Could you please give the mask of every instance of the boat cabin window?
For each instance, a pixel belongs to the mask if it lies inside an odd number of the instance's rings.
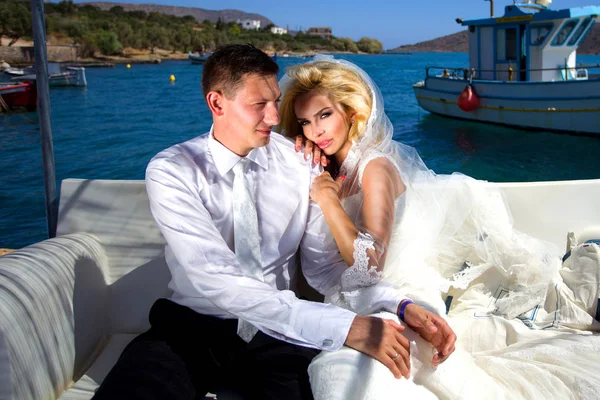
[[[554,26],[553,24],[539,24],[537,25],[531,25],[531,44],[538,46],[543,44],[548,36],[551,32]]]
[[[577,24],[579,20],[571,20],[567,22],[566,22],[555,37],[552,43],[552,45],[559,46],[564,44],[571,33]]]
[[[576,30],[571,39],[568,43],[569,46],[572,46],[576,44],[581,38],[583,34],[587,29],[589,27],[593,20],[592,18],[587,18],[582,22]]]

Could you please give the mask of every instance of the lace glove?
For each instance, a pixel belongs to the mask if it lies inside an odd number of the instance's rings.
[[[381,281],[383,274],[377,270],[377,265],[368,266],[371,260],[368,253],[370,251],[375,252],[375,239],[369,234],[364,234],[360,232],[354,242],[354,253],[353,251],[354,264],[345,271],[341,277],[341,289],[344,293],[356,290],[359,288],[373,285]]]

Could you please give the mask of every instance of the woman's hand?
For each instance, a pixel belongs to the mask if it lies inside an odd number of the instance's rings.
[[[332,201],[339,201],[338,195],[345,177],[346,176],[340,176],[334,181],[329,172],[325,171],[313,181],[310,191],[310,198],[322,208]]]
[[[413,303],[406,306],[404,313],[404,322],[424,339],[430,343],[437,349],[437,353],[433,356],[432,361],[433,366],[437,366],[446,360],[455,350],[456,335],[445,320],[439,316]]]
[[[329,160],[327,158],[325,154],[322,154],[321,149],[311,141],[305,138],[304,135],[296,135],[296,142],[295,146],[296,152],[300,152],[304,144],[304,156],[306,160],[313,159],[313,164],[317,164],[320,162],[323,167],[325,167],[329,164]]]

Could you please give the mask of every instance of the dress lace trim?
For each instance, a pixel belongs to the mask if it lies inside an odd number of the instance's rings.
[[[362,287],[370,286],[379,282],[382,278],[382,272],[377,271],[377,266],[369,266],[369,257],[366,250],[375,250],[375,241],[371,235],[359,232],[357,238],[354,242],[354,253],[353,251],[354,264],[345,271],[341,277],[341,285],[342,291],[352,291]]]

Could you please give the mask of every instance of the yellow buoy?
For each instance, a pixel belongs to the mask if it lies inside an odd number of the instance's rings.
[[[175,77],[172,73],[172,75],[170,75],[170,81],[173,82],[175,81]]]
[[[128,64],[127,63],[126,68],[130,69],[128,68],[131,68],[131,66],[132,65]]]

